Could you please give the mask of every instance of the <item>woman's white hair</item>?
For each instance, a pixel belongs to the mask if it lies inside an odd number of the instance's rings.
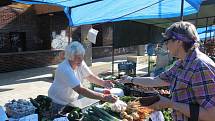
[[[85,50],[82,44],[77,41],[74,41],[72,42],[68,45],[66,46],[65,51],[65,59],[72,60],[73,60],[74,56],[76,55],[80,55],[84,56],[85,52]]]

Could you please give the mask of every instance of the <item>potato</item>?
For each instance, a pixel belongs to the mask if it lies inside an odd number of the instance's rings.
[[[138,113],[137,112],[133,112],[131,115],[132,116],[134,120],[138,120],[140,117]]]
[[[120,115],[121,118],[125,118],[126,115],[129,115],[125,112],[121,112]]]
[[[129,121],[133,121],[133,117],[131,115],[127,115],[125,118]]]

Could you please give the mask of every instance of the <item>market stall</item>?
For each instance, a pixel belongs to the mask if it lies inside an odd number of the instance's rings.
[[[115,83],[115,87],[111,89],[105,89],[95,85],[93,87],[94,90],[105,94],[113,94],[119,96],[119,100],[115,103],[102,102],[98,100],[86,98],[87,97],[81,98],[71,103],[72,106],[68,107],[65,106],[55,117],[54,119],[51,118],[52,110],[52,102],[51,98],[43,95],[39,95],[34,99],[30,97],[26,100],[24,99],[20,99],[16,100],[14,99],[10,101],[4,105],[5,113],[9,119],[9,121],[52,121],[50,120],[59,121],[101,121],[141,121],[148,120],[153,112],[155,112],[154,110],[146,107],[160,100],[158,94],[161,93],[161,89],[148,88],[144,88],[137,86],[132,85],[134,84],[122,84],[117,81],[117,76],[106,75],[102,77],[100,77],[106,80]],[[168,97],[168,92],[163,93]],[[168,118],[169,114],[164,115]]]
[[[30,98],[29,100],[13,100],[5,104],[6,112],[10,120],[31,120],[26,118],[26,115],[29,119],[29,115],[35,118],[35,120],[46,120],[44,121],[53,120],[66,120],[74,121],[78,120],[89,121],[117,121],[121,120],[128,121],[135,121],[146,120],[149,118],[150,114],[154,112],[154,110],[146,107],[158,101],[159,99],[158,93],[160,92],[155,89],[145,89],[132,85],[120,84],[116,82],[115,87],[116,88],[123,90],[125,96],[121,96],[117,102],[113,104],[94,101],[90,104],[88,99],[86,106],[81,106],[76,103],[74,105],[68,112],[64,109],[57,115],[55,119],[50,119],[49,117],[52,112],[50,110],[52,107],[50,98],[46,96],[38,95],[38,97],[34,99]],[[71,26],[75,26],[87,24],[91,24],[105,22],[110,22],[126,20],[142,19],[153,18],[163,18],[179,16],[181,6],[177,5],[181,3],[181,1],[175,0],[170,2],[162,0],[158,1],[146,1],[140,0],[134,3],[132,0],[122,1],[118,1],[118,2],[110,0],[99,0],[95,1],[91,0],[87,0],[83,3],[79,1],[68,1],[64,2],[60,1],[48,1],[46,2],[37,0],[33,1],[23,0],[16,0],[14,1],[35,4],[49,4],[63,6],[65,7],[65,12],[69,20]],[[183,4],[181,17],[183,17],[183,8],[185,8],[184,14],[186,15],[197,12],[200,4],[202,0],[186,0],[184,5]],[[105,89],[101,91],[106,94],[112,94],[110,90]],[[151,11],[148,10],[153,8],[155,13],[152,15]],[[85,98],[76,101],[83,103]],[[172,10],[177,8],[177,11]],[[119,7],[119,3],[122,7]],[[96,5],[99,8],[95,8]],[[164,8],[168,6],[168,9]]]

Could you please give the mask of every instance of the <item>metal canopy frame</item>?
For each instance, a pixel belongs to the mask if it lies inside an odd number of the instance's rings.
[[[114,47],[114,43],[112,43],[112,75],[114,75],[114,52],[115,48]],[[183,21],[184,11],[184,0],[181,0],[181,8],[180,21]],[[149,59],[148,62],[148,75],[149,75],[150,61]],[[113,24],[113,28],[115,27],[115,24]],[[149,58],[150,60],[150,55]],[[114,30],[115,29],[113,29],[113,30]]]

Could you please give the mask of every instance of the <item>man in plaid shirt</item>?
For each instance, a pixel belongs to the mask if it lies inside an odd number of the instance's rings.
[[[159,110],[165,108],[173,108],[173,117],[174,121],[186,121],[189,119],[192,112],[189,104],[198,104],[199,112],[195,117],[198,117],[199,120],[207,121],[211,121],[215,120],[215,64],[208,56],[198,50],[198,44],[199,38],[194,25],[188,22],[176,22],[169,27],[163,35],[167,38],[165,42],[171,55],[178,58],[177,62],[172,68],[167,71],[162,73],[157,77],[137,77],[133,78],[128,76],[122,78],[121,82],[126,83],[133,83],[137,85],[140,85],[144,87],[153,87],[170,86],[171,94],[173,99],[170,100],[161,96],[159,101],[149,107]]]

